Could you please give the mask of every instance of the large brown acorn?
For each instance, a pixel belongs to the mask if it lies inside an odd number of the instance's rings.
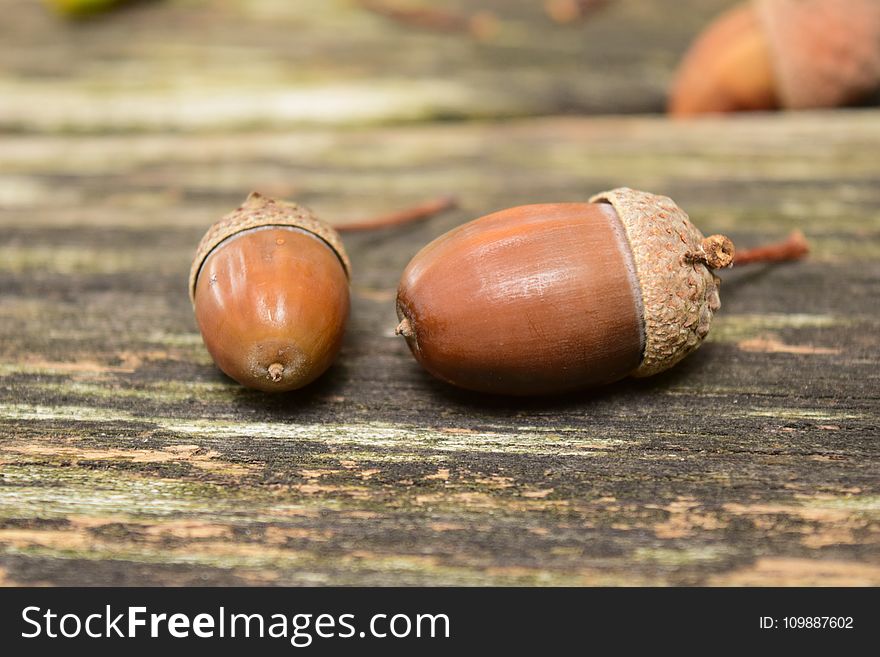
[[[212,226],[201,241],[191,268],[189,289],[197,321],[207,349],[220,369],[243,385],[265,391],[280,392],[299,388],[313,381],[330,366],[340,347],[349,311],[349,262],[338,235],[331,227],[315,218],[308,210],[295,204],[272,200],[253,193],[243,205]]]
[[[630,376],[650,376],[674,365],[700,345],[719,306],[718,281],[711,270],[732,264],[734,246],[725,236],[704,237],[675,203],[663,196],[622,188],[593,196],[590,202],[521,206],[497,212],[458,227],[434,240],[415,256],[404,271],[397,294],[398,334],[405,337],[414,356],[432,375],[460,387],[483,392],[522,395],[548,394],[609,383]]]
[[[678,70],[670,93],[669,112],[678,116],[751,110],[825,108],[849,105],[864,99],[880,87],[880,0],[749,0],[734,7],[715,20],[697,39],[686,54]]]

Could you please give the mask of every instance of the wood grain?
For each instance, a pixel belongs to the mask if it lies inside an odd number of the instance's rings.
[[[341,125],[522,116],[564,113],[611,113],[661,110],[676,62],[704,23],[736,0],[617,0],[587,21],[561,26],[546,16],[540,0],[450,0],[408,3],[436,10],[444,7],[460,15],[492,15],[491,38],[475,38],[469,30],[440,31],[403,25],[363,9],[354,0],[164,0],[138,3],[94,20],[71,23],[52,17],[39,1],[0,0],[0,13],[13,19],[0,22],[0,130],[79,132],[248,129],[303,124]]]
[[[218,78],[261,99],[282,79],[382,86],[381,71],[417,100],[428,52],[440,47],[468,84],[506,89],[501,105],[517,115],[535,111],[510,99],[539,99],[540,112],[607,107],[619,112],[656,105],[675,54],[667,46],[699,23],[697,9],[653,41],[647,28],[669,12],[659,4],[620,1],[570,33],[550,23],[540,51],[521,23],[508,26],[510,45],[488,45],[439,34],[400,35],[413,57],[376,45],[401,28],[366,13],[341,20],[337,3],[229,2],[155,2],[64,32],[25,0],[1,0],[7,20],[0,23],[0,218],[0,584],[543,584],[879,584],[880,580],[880,314],[880,112],[873,110],[669,122],[660,117],[551,118],[372,125],[340,129],[236,111],[225,118],[191,113]],[[803,229],[814,249],[806,262],[723,272],[722,305],[707,343],[674,370],[649,380],[623,382],[593,394],[514,402],[456,391],[424,374],[394,332],[394,291],[406,263],[421,246],[456,225],[498,209],[527,203],[577,202],[621,184],[674,197],[704,232],[724,232],[745,248]],[[217,371],[201,343],[186,290],[188,266],[201,233],[253,191],[304,202],[329,221],[357,220],[453,192],[461,207],[409,228],[345,236],[353,264],[352,317],[339,360],[315,385],[277,398],[242,389]],[[611,47],[607,70],[586,70],[571,53]],[[600,19],[633,26],[630,41],[598,24]],[[542,13],[541,3],[517,3],[517,11]],[[478,116],[479,105],[463,103],[458,115]],[[334,26],[333,38],[319,38],[315,25]],[[511,75],[495,79],[508,58]],[[309,66],[282,68],[296,57]]]

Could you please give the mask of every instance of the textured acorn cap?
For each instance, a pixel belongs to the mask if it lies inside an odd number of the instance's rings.
[[[783,106],[791,109],[829,107],[849,104],[862,98],[880,85],[880,0],[755,0],[757,12],[767,32],[778,83],[778,95]]]
[[[730,265],[733,259],[733,244],[722,235],[706,238],[689,220],[687,214],[669,198],[626,188],[619,188],[592,196],[590,202],[608,202],[615,210],[623,225],[633,255],[642,301],[645,336],[645,348],[639,367],[631,375],[639,377],[655,374],[674,365],[699,346],[708,333],[713,314],[721,306],[718,291],[719,279],[709,270]]]
[[[299,228],[312,234],[324,241],[336,254],[344,268],[346,276],[350,278],[350,263],[338,233],[326,223],[316,218],[308,209],[293,203],[272,200],[253,191],[242,206],[227,215],[210,227],[200,242],[191,268],[189,280],[189,294],[193,304],[198,275],[205,260],[212,251],[225,240],[237,234],[254,228],[266,226],[286,226]]]

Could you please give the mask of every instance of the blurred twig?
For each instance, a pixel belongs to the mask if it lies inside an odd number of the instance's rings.
[[[605,7],[612,0],[545,0],[544,5],[546,14],[555,21],[564,24],[584,20],[590,17],[592,14]]]
[[[386,0],[356,0],[358,4],[364,9],[399,23],[422,28],[443,31],[461,31],[467,29],[467,16],[450,10],[421,7],[405,7]]]
[[[466,32],[481,40],[491,39],[497,31],[498,21],[494,13],[483,11],[470,14],[444,9],[424,7],[406,6],[387,0],[356,0],[357,4],[364,9],[398,23],[408,26],[437,31],[450,32]]]
[[[335,229],[340,232],[352,232],[369,231],[399,226],[426,219],[457,206],[457,200],[451,196],[442,196],[411,207],[389,213],[368,218],[360,221],[334,225]]]

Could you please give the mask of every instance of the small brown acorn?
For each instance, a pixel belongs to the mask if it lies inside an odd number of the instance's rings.
[[[205,345],[219,368],[242,385],[270,392],[281,392],[299,388],[313,381],[330,366],[340,347],[349,311],[349,262],[338,235],[331,227],[315,218],[308,210],[294,204],[272,200],[253,193],[242,206],[212,226],[201,241],[191,268],[189,288],[195,314]]]
[[[433,375],[455,385],[476,391],[518,395],[547,394],[611,383],[627,376],[645,377],[670,368],[699,346],[707,334],[714,312],[720,307],[718,280],[710,270],[731,265],[734,245],[723,235],[704,238],[674,201],[662,196],[621,188],[594,196],[590,202],[523,206],[497,212],[458,227],[434,240],[415,256],[404,271],[397,293],[398,333],[405,337],[415,358]]]
[[[676,116],[756,110],[826,108],[849,105],[860,101],[880,87],[880,3],[876,0],[750,0],[734,7],[714,21],[697,39],[685,56],[678,70],[670,93],[669,113]]]

